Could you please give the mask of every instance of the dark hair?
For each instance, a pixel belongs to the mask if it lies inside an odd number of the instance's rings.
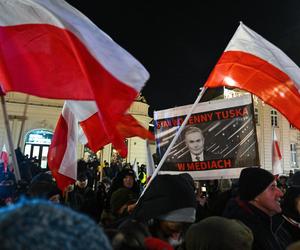
[[[296,199],[299,198],[300,198],[300,188],[299,186],[297,187],[289,187],[286,192],[283,198],[282,206],[283,214],[290,218],[294,219],[298,221],[300,219],[300,215],[296,208]]]

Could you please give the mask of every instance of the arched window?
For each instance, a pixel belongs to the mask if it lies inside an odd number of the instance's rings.
[[[24,155],[26,156],[26,155],[30,158],[36,158],[36,159],[38,163],[41,168],[46,169],[47,167],[47,156],[50,144],[53,136],[53,132],[48,130],[42,129],[33,129],[26,134],[25,137]]]

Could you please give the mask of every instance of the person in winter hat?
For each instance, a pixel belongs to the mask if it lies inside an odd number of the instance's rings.
[[[192,178],[189,174],[185,173],[184,174],[174,175],[159,175],[154,178],[152,182],[138,202],[132,214],[133,219],[147,224],[152,235],[169,243],[174,246],[181,244],[183,234],[188,225],[195,221],[196,211],[196,200],[194,182]]]
[[[126,188],[130,190],[135,194],[135,198],[138,199],[141,190],[140,189],[139,183],[137,181],[135,172],[130,168],[123,168],[112,181],[111,188],[110,187],[109,197],[117,190],[120,188]]]
[[[201,221],[190,226],[185,235],[185,241],[184,245],[186,250],[199,250],[197,249],[206,250],[252,250],[253,236],[252,231],[245,225],[240,221],[217,216],[212,216],[207,218],[206,218]]]
[[[34,250],[52,250],[56,249],[71,250],[112,250],[110,242],[100,226],[88,217],[82,214],[78,213],[67,207],[44,200],[35,199],[29,200],[23,199],[17,203],[0,209],[0,233],[1,250],[19,250],[23,249]]]
[[[275,215],[281,213],[282,210],[280,204],[281,198],[283,194],[277,186],[276,178],[267,170],[257,167],[249,167],[243,169],[240,174],[239,181],[239,195],[236,199],[232,200],[227,204],[228,206],[225,210],[223,216],[234,219],[237,219],[241,221],[252,230],[254,238],[253,245],[253,249],[269,250],[285,249],[291,242],[291,236],[282,226],[282,222],[275,220]]]
[[[31,180],[27,193],[28,196],[34,198],[41,198],[46,199],[52,201],[56,203],[60,203],[61,199],[61,192],[53,178],[53,177],[50,171],[46,171],[48,172],[42,172],[38,174]]]

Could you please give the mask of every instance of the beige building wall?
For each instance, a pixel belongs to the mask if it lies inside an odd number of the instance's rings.
[[[24,126],[20,142],[20,148],[24,151],[24,139],[26,134],[33,129],[45,129],[54,132],[55,127],[62,110],[63,102],[62,100],[54,100],[34,97],[30,96],[28,100],[26,115],[24,117],[24,112],[27,95],[19,93],[10,93],[5,96],[7,112],[9,116],[9,120],[14,146],[16,148],[18,144],[22,121],[25,118]],[[135,160],[141,164],[147,162],[146,151],[146,141],[137,137],[128,138],[128,155],[126,161],[131,163]],[[149,123],[152,119],[148,115],[148,110],[149,106],[145,102],[144,98],[139,97],[130,108],[129,111],[144,127],[148,129]],[[4,120],[3,112],[1,106],[0,111],[0,150],[2,149],[2,145],[5,144],[8,151],[9,150],[6,130]],[[98,154],[102,156],[102,161],[105,160],[109,162],[111,161],[112,144],[109,144]],[[84,149],[83,145],[78,144],[78,158],[84,157]]]

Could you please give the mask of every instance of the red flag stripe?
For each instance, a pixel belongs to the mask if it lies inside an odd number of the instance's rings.
[[[100,120],[99,115],[95,114],[84,121],[80,122],[80,126],[81,126],[87,138],[88,142],[88,147],[95,152],[100,149],[104,146],[110,143],[109,140],[103,131],[103,127],[99,121]],[[124,138],[128,138],[132,137],[137,136],[144,139],[155,140],[154,135],[150,131],[145,128],[130,114],[127,114],[122,116],[116,126],[118,131]]]
[[[33,1],[12,0],[0,2],[0,51],[1,55],[0,68],[0,81],[4,92],[17,91],[42,97],[60,99],[87,100],[95,100],[107,135],[116,148],[120,148],[122,154],[126,154],[127,150],[123,139],[115,128],[115,124],[129,107],[149,77],[148,73],[140,63],[97,27],[86,17],[66,2],[57,0]]]
[[[294,126],[300,129],[300,122],[299,118],[300,114],[300,110],[293,108],[300,106],[300,95],[298,90],[289,76],[266,61],[254,55],[240,51],[225,51],[223,54],[210,75],[205,85],[207,87],[211,87],[226,86],[239,88],[252,93],[259,97],[264,101],[275,108],[288,118]]]
[[[60,173],[60,167],[65,157],[66,149],[67,151],[68,138],[67,136],[69,131],[67,122],[66,121],[62,115],[61,115],[58,121],[54,135],[52,139],[51,145],[49,149],[48,156],[48,165],[52,173],[52,174],[56,181],[59,188],[63,191],[64,191],[67,186],[75,182],[76,178],[72,177],[74,178],[69,177],[64,173]],[[77,165],[72,166],[76,172],[77,169]]]
[[[282,158],[282,157],[279,146],[278,141],[275,141],[274,144],[276,154],[275,152],[275,154],[277,159],[281,160]]]

